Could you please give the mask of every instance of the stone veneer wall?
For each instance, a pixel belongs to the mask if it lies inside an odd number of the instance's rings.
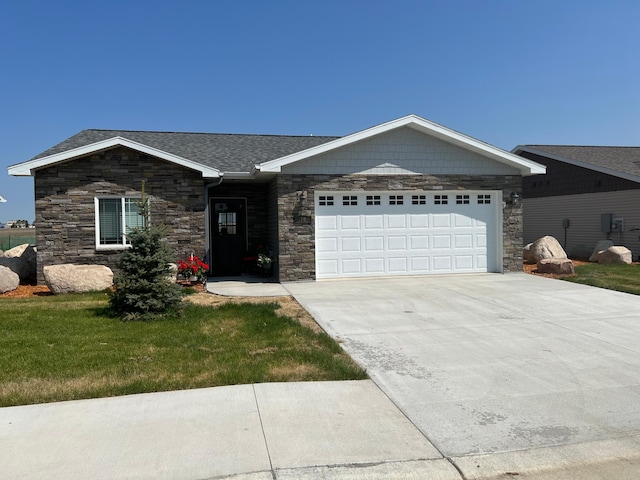
[[[521,176],[481,175],[476,176],[448,175],[292,175],[280,174],[277,179],[278,201],[278,230],[280,239],[278,260],[280,281],[290,281],[315,279],[315,236],[314,191],[356,191],[477,190],[498,190],[503,192],[503,272],[522,271],[522,209],[520,205],[515,206],[510,204],[511,191],[521,195],[522,181]],[[303,198],[299,198],[299,192],[303,193]]]
[[[126,148],[117,148],[39,170],[35,173],[36,238],[38,253],[38,282],[43,283],[42,269],[46,265],[66,263],[87,264],[102,264],[114,269],[122,250],[96,250],[94,197],[114,195],[140,195],[143,179],[145,183],[145,191],[150,197],[151,224],[165,224],[167,228],[167,241],[178,257],[183,258],[192,253],[204,258],[206,254],[204,180],[200,173]]]

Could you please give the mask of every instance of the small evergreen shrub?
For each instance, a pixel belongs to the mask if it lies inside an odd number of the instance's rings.
[[[127,234],[132,246],[122,254],[118,264],[119,271],[114,277],[114,290],[110,298],[110,306],[114,314],[125,320],[151,320],[169,316],[178,316],[182,308],[181,298],[182,294],[180,285],[176,284],[171,278],[172,271],[170,263],[174,261],[174,257],[172,253],[164,242],[165,232],[163,228],[146,226],[131,231]]]

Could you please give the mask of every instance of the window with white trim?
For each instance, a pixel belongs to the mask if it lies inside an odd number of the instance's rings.
[[[127,233],[133,229],[139,227],[144,227],[146,221],[140,211],[140,197],[104,197],[95,199],[96,227],[96,247],[99,249],[115,249],[127,247],[130,243],[127,238]]]
[[[434,198],[434,204],[437,205],[444,205],[448,204],[448,195],[435,195]]]
[[[412,195],[412,204],[415,205],[425,205],[426,203],[426,196],[424,195]]]
[[[404,201],[403,199],[403,195],[390,195],[389,198],[389,205],[403,205]]]
[[[477,197],[477,203],[480,204],[490,204],[491,202],[491,196],[488,194],[479,194]]]
[[[354,206],[358,205],[357,196],[350,196],[347,195],[343,196],[343,205],[346,206]]]

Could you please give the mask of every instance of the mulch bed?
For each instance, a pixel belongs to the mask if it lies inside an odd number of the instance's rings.
[[[0,298],[24,298],[46,296],[53,295],[53,294],[46,285],[21,284],[16,290],[11,291],[0,294]],[[205,293],[206,291],[205,287],[202,283],[196,284],[192,284],[189,282],[177,282],[184,287],[190,287],[194,289],[196,293]]]

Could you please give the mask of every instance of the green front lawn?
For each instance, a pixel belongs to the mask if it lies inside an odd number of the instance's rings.
[[[148,392],[262,382],[361,379],[367,376],[327,334],[309,329],[295,320],[276,314],[277,304],[227,304],[216,307],[189,304],[180,319],[151,322],[123,322],[107,315],[108,298],[105,292],[20,299],[8,298],[0,299],[0,406],[7,406]]]
[[[563,277],[563,280],[609,289],[632,294],[640,295],[640,265],[635,264],[631,265],[606,265],[594,263],[590,264],[580,265],[575,267],[576,276],[571,276]]]

